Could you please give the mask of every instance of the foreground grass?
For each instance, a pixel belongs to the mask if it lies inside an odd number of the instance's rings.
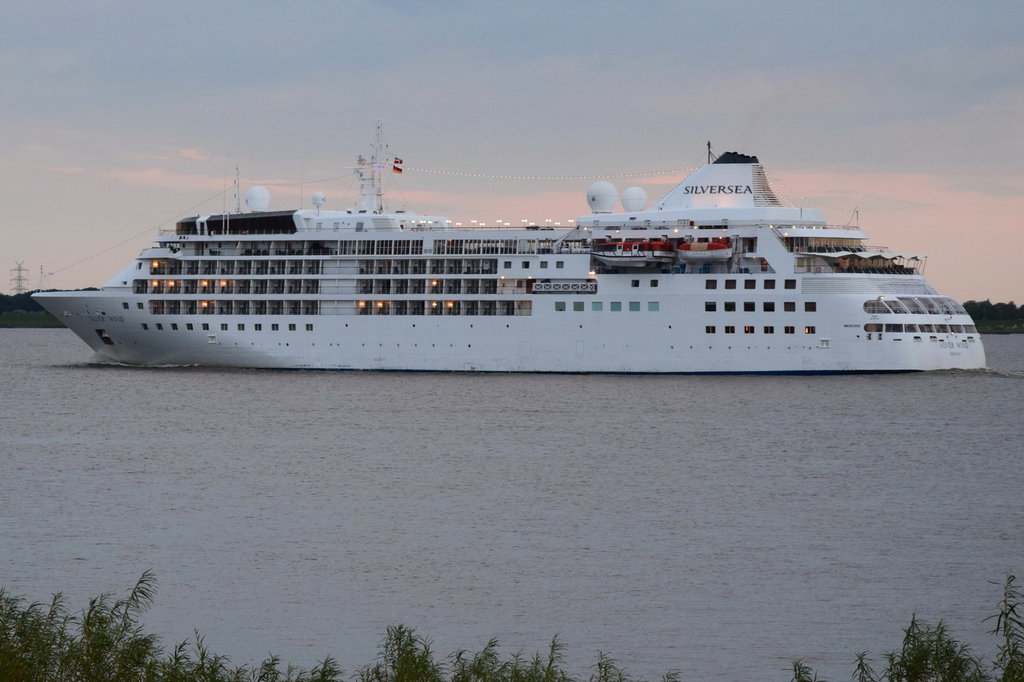
[[[0,681],[107,682],[113,680],[159,682],[334,682],[343,679],[343,672],[334,658],[327,657],[309,670],[290,665],[283,667],[279,658],[273,655],[257,666],[233,666],[227,656],[211,653],[198,631],[192,641],[183,641],[168,652],[161,648],[155,635],[143,633],[139,618],[150,607],[155,596],[156,579],[147,571],[125,598],[117,599],[108,593],[92,600],[79,614],[70,613],[61,594],[55,595],[49,604],[27,603],[0,590]],[[376,662],[357,669],[348,677],[360,682],[571,682],[579,680],[564,670],[563,645],[555,637],[546,653],[527,657],[517,653],[504,660],[498,655],[498,641],[493,639],[477,654],[461,650],[442,660],[436,659],[430,642],[403,625],[388,628]],[[592,669],[591,682],[626,682],[630,680],[611,658],[601,654]],[[677,676],[672,672],[663,677],[664,682],[676,682]]]
[[[309,670],[290,665],[283,667],[279,658],[272,655],[257,666],[232,666],[228,657],[210,652],[200,633],[164,652],[155,635],[144,633],[139,620],[155,599],[156,579],[147,571],[123,599],[107,593],[91,600],[79,613],[70,612],[61,594],[56,594],[49,604],[26,602],[0,589],[0,682],[40,681],[67,682],[107,682],[113,680],[159,682],[335,682],[345,677],[336,660],[328,656]],[[1000,648],[995,661],[987,666],[968,646],[953,639],[942,621],[933,626],[913,617],[905,633],[901,648],[884,655],[884,672],[876,673],[866,652],[857,655],[852,678],[858,682],[1024,682],[1024,615],[1015,576],[1009,575],[1005,580],[998,613],[991,617]],[[362,682],[576,682],[584,678],[573,677],[564,668],[563,645],[555,637],[546,653],[525,657],[520,652],[502,660],[496,639],[474,654],[462,649],[441,660],[436,658],[429,641],[405,626],[389,626],[375,662],[357,669],[346,678]],[[600,653],[587,678],[590,682],[627,682],[631,680],[612,658]],[[801,659],[793,662],[793,682],[812,682],[818,678]],[[678,682],[678,674],[671,672],[662,677],[663,682]]]
[[[885,668],[879,675],[873,667],[867,652],[857,654],[852,678],[858,682],[991,682],[1024,682],[1024,612],[1021,605],[1023,593],[1015,584],[1017,578],[1011,574],[1005,580],[998,613],[987,619],[994,621],[993,635],[998,638],[999,644],[996,660],[989,665],[972,653],[969,646],[952,638],[945,624],[940,620],[935,626],[919,620],[914,616],[906,629],[901,647],[883,655]],[[810,667],[799,659],[794,661],[792,682],[815,682],[817,678]]]

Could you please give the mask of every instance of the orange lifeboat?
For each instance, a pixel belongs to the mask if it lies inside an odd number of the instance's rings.
[[[724,237],[716,237],[709,241],[703,242],[686,242],[680,245],[678,251],[679,258],[684,261],[718,261],[730,259],[734,253],[730,238]]]
[[[674,262],[676,258],[672,244],[666,241],[621,240],[598,243],[592,250],[592,255],[601,262],[609,265],[621,267],[644,267],[655,264],[668,264]]]

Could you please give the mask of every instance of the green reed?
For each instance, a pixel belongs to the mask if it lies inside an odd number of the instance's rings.
[[[291,665],[283,666],[278,656],[270,656],[257,666],[234,666],[227,656],[212,653],[199,633],[164,652],[156,636],[144,632],[139,622],[154,601],[157,579],[147,570],[123,599],[107,593],[95,598],[79,613],[71,613],[62,594],[56,594],[49,604],[26,602],[0,588],[0,681],[81,682],[139,681],[146,682],[334,682],[344,678],[335,658],[325,658],[309,670]],[[478,653],[460,650],[443,659],[436,658],[431,642],[404,625],[388,627],[376,661],[357,670],[349,677],[358,682],[577,682],[564,668],[563,645],[555,636],[546,654],[527,657],[520,652],[502,660],[494,638]],[[612,658],[600,653],[589,682],[627,682],[631,680]],[[677,682],[677,675],[668,672],[662,682]]]
[[[919,620],[915,614],[905,630],[901,647],[882,655],[886,666],[880,676],[872,667],[866,651],[857,655],[852,678],[858,682],[995,682],[1024,682],[1024,620],[1020,611],[1022,593],[1016,585],[1016,576],[1008,574],[1003,584],[1003,596],[999,604],[999,611],[988,619],[997,621],[992,633],[1001,639],[995,661],[987,666],[981,658],[973,654],[969,646],[954,639],[942,621],[934,625]],[[818,679],[801,658],[793,662],[793,682],[813,682]]]
[[[49,603],[29,603],[0,589],[0,681],[105,682],[112,680],[157,682],[335,682],[345,675],[334,658],[325,658],[310,669],[283,664],[275,655],[254,666],[234,666],[228,657],[211,652],[199,632],[165,652],[155,635],[144,633],[140,620],[156,598],[156,578],[147,570],[124,598],[105,593],[93,599],[79,613],[70,611],[62,594],[55,594]],[[359,682],[578,682],[630,682],[633,678],[612,658],[601,652],[586,678],[571,676],[565,669],[564,644],[555,636],[546,652],[525,657],[521,651],[503,659],[494,638],[479,652],[460,650],[439,660],[430,641],[407,626],[388,627],[375,662],[357,669],[347,678]],[[991,616],[999,643],[996,659],[988,666],[964,644],[955,640],[941,621],[933,626],[913,616],[900,648],[883,655],[885,670],[876,674],[866,651],[857,655],[852,679],[858,682],[1024,682],[1024,614],[1021,609],[1022,593],[1013,574],[1004,580],[997,614]],[[803,660],[794,660],[792,682],[813,682],[818,678]],[[679,682],[678,672],[664,674],[662,682]]]

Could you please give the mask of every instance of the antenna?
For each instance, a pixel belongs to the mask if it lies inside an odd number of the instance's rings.
[[[383,166],[383,156],[384,146],[382,140],[382,125],[379,120],[376,127],[376,136],[372,157],[368,160],[362,155],[358,157],[356,172],[360,179],[361,210],[368,213],[378,214],[383,212],[381,173]]]
[[[23,266],[23,262],[16,262],[16,267],[9,270],[16,275],[10,279],[13,286],[14,295],[24,294],[27,290],[26,286],[27,280],[26,273],[29,271]]]
[[[707,151],[708,159],[707,164],[712,164],[716,157],[712,152],[712,146],[710,141],[707,141]]]
[[[46,279],[56,273],[52,272],[44,272],[43,266],[40,264],[40,274],[39,281],[38,290],[44,290],[45,288]]]

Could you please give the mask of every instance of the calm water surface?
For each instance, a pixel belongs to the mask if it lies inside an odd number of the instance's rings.
[[[433,639],[440,656],[499,637],[503,653],[543,651],[556,633],[567,646],[569,668],[584,676],[600,651],[612,654],[633,675],[651,678],[677,668],[685,679],[789,680],[791,659],[802,656],[824,679],[848,679],[856,651],[880,654],[897,646],[911,614],[947,624],[989,658],[996,648],[983,619],[994,611],[1005,572],[1024,573],[1024,423],[1024,336],[987,336],[990,371],[839,377],[716,377],[477,375],[134,369],[92,364],[89,350],[66,330],[0,330],[0,586],[34,601],[63,590],[76,610],[101,592],[124,593],[147,568],[159,576],[158,600],[144,624],[168,646],[201,630],[210,648],[239,664],[258,662],[271,651],[300,666],[334,654],[348,672],[373,660],[386,625],[404,623]]]

